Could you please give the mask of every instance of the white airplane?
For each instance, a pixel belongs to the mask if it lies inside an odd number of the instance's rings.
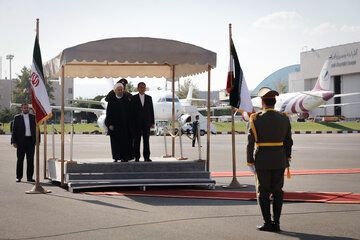
[[[276,101],[275,110],[288,113],[290,115],[297,114],[301,118],[306,118],[310,115],[308,112],[318,107],[325,107],[342,106],[354,104],[360,104],[360,102],[347,103],[335,104],[331,104],[325,105],[326,102],[332,98],[348,96],[355,95],[359,95],[360,92],[353,93],[339,94],[334,94],[334,92],[329,90],[330,88],[330,77],[329,68],[331,59],[329,57],[325,62],[318,77],[317,81],[314,88],[310,91],[296,92],[290,93],[280,94],[276,97]],[[255,112],[262,110],[261,97],[256,97],[252,99],[253,109],[254,107]],[[248,119],[248,114],[242,113],[244,120]]]
[[[167,90],[158,90],[156,91],[146,91],[146,94],[151,96],[153,101],[154,113],[154,117],[156,122],[154,132],[158,135],[162,130],[156,128],[163,127],[163,125],[172,121],[172,92]],[[192,98],[192,92],[193,88],[191,85],[186,99],[180,99],[175,95],[174,105],[175,109],[175,119],[179,119],[184,128],[185,123],[189,123],[198,114],[200,118],[200,127],[202,135],[206,133],[206,118],[201,115],[197,110],[196,106],[191,106],[191,101],[204,101],[204,99],[196,99]],[[105,123],[107,103],[104,97],[101,101],[85,100],[70,100],[72,101],[83,102],[95,104],[101,104],[103,109],[84,108],[70,107],[65,107],[66,110],[82,111],[87,112],[92,112],[96,114],[98,118],[97,123],[100,128],[104,130],[107,130]],[[216,126],[210,123],[211,127],[211,132],[215,134],[216,132]]]
[[[172,121],[172,92],[163,90],[159,90],[157,91],[146,91],[146,94],[151,96],[153,101],[154,112],[154,116],[155,120],[164,121]],[[85,100],[70,100],[72,101],[90,103],[95,104],[99,104],[104,108],[102,109],[88,108],[66,107],[65,106],[65,110],[72,110],[78,112],[82,111],[85,112],[92,112],[97,115],[97,123],[100,128],[107,131],[107,127],[105,126],[106,110],[108,104],[105,100],[105,98],[102,98],[101,101]],[[182,114],[182,107],[180,102],[177,96],[175,94],[175,99],[174,103],[175,107],[175,120]]]

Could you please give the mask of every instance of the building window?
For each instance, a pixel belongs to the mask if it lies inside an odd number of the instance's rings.
[[[68,88],[68,94],[73,94],[73,89],[72,88]]]

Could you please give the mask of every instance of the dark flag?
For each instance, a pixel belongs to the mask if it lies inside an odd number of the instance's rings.
[[[239,62],[235,47],[231,38],[231,52],[229,68],[226,90],[229,95],[230,93],[230,105],[236,110],[240,112],[249,112],[249,113],[253,112],[253,108],[249,91]]]
[[[36,123],[38,125],[44,120],[46,120],[52,116],[52,109],[51,109],[48,96],[44,82],[44,78],[42,62],[40,49],[38,39],[36,36],[33,53],[33,60],[31,78],[31,95],[32,107],[35,113]]]

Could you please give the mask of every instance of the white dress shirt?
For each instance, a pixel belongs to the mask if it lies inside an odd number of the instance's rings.
[[[25,136],[31,136],[30,124],[29,115],[30,114],[23,114],[24,121],[25,125]]]
[[[145,94],[143,95],[139,94],[140,98],[140,99],[142,106],[144,106]]]

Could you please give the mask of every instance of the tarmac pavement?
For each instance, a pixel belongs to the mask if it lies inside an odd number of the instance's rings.
[[[336,204],[293,202],[286,202],[283,207],[281,222],[282,233],[261,232],[256,230],[256,225],[262,224],[262,217],[255,201],[170,198],[129,196],[86,195],[78,193],[71,193],[48,180],[42,180],[42,168],[40,172],[42,187],[53,192],[48,194],[30,195],[24,192],[33,188],[33,183],[15,183],[16,150],[10,145],[10,135],[0,135],[0,239],[198,239],[202,240],[219,239],[360,239],[359,223],[360,215],[360,204]],[[296,170],[331,169],[360,169],[360,134],[317,134],[315,135],[293,135],[294,143],[291,169]],[[360,174],[325,174],[321,175],[297,175],[285,181],[284,191],[339,192],[349,192],[360,193]],[[84,161],[96,160],[111,161],[110,140],[106,135],[75,135],[73,160]],[[231,135],[211,136],[211,147],[210,168],[211,172],[232,172]],[[247,135],[236,135],[236,157],[237,171],[247,171],[245,152]],[[156,161],[164,154],[163,137],[151,136],[151,157]],[[183,138],[183,156],[192,159],[198,159],[197,147],[192,149],[190,139]],[[254,191],[254,177],[237,177],[239,182],[249,187],[235,191]],[[221,189],[232,181],[230,177],[216,177],[217,189]],[[206,159],[206,137],[202,137],[202,159]],[[60,156],[60,138],[57,136],[55,153],[56,157]],[[48,158],[52,157],[51,138],[48,138]],[[66,142],[64,158],[69,159],[69,146]],[[180,150],[176,145],[175,156],[180,157]],[[171,142],[168,136],[168,152],[171,152]],[[42,146],[41,149],[41,165],[43,160]]]

